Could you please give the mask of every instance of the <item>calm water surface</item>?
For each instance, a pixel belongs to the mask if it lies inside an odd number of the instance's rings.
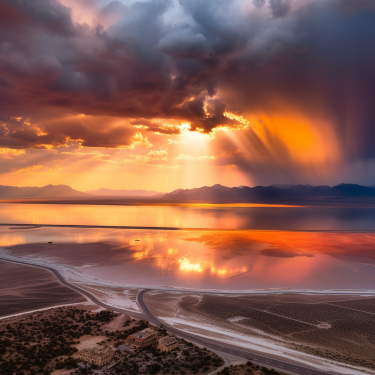
[[[309,289],[317,290],[326,289],[375,290],[375,233],[320,232],[263,231],[257,230],[223,231],[184,230],[180,231],[154,230],[55,228],[11,229],[5,226],[0,228],[0,247],[16,245],[25,245],[8,248],[14,255],[56,264],[64,264],[77,267],[87,275],[114,282],[136,285],[170,286],[188,288],[232,290],[248,290],[274,288]],[[26,246],[33,243],[42,244],[37,246]],[[48,245],[47,241],[52,241],[53,245]]]
[[[186,228],[244,229],[300,230],[375,230],[375,208],[338,208],[304,207],[237,207],[195,206],[120,206],[78,205],[32,204],[18,204],[0,203],[0,223],[49,224],[84,225],[117,226],[169,227]]]

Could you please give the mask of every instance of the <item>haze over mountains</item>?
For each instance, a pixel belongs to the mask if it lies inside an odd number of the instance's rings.
[[[0,198],[4,199],[27,198],[38,198],[61,197],[83,197],[88,195],[76,190],[66,185],[49,185],[42,187],[24,187],[8,186],[4,186],[0,185]]]
[[[113,197],[122,198],[152,198],[162,201],[185,202],[202,201],[220,203],[231,202],[242,203],[260,200],[264,201],[269,200],[295,198],[302,198],[341,199],[357,197],[375,197],[375,186],[367,187],[355,184],[340,184],[332,187],[325,185],[316,186],[306,185],[277,184],[265,187],[261,186],[250,187],[246,186],[233,187],[231,188],[217,184],[210,187],[205,186],[200,188],[190,189],[178,189],[165,194],[152,190],[117,190],[105,188],[83,192],[73,189],[66,185],[49,185],[42,187],[28,187],[0,186],[0,199],[16,199],[27,198],[32,199],[55,198],[59,198],[108,199]]]
[[[0,185],[0,199],[16,199],[49,198],[92,198],[93,196],[104,197],[143,197],[162,196],[164,194],[156,191],[138,190],[119,190],[107,189],[105,188],[83,192],[74,189],[67,185],[49,185],[42,187],[27,187],[5,186]]]
[[[118,197],[122,196],[127,197],[135,196],[140,197],[148,197],[160,195],[158,196],[161,196],[165,194],[154,190],[148,191],[150,190],[129,190],[123,189],[119,190],[103,188],[99,188],[101,189],[86,191],[86,193],[94,195],[105,196],[114,196]]]
[[[230,188],[220,185],[214,185],[211,187],[205,187],[194,189],[179,189],[164,195],[164,198],[172,199],[182,201],[196,201],[231,202],[247,202],[256,199],[272,199],[276,198],[309,197],[334,198],[357,197],[375,197],[375,189],[355,184],[340,184],[333,187],[323,185],[319,186],[305,185],[275,185],[266,187],[258,186],[252,188],[247,186]]]

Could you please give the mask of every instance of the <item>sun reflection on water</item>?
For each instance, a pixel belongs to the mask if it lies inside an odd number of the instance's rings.
[[[17,250],[22,255],[33,256],[53,262],[81,267],[84,273],[103,279],[119,282],[167,285],[214,287],[239,289],[248,288],[326,287],[336,287],[358,285],[368,288],[374,288],[375,266],[375,233],[346,233],[259,231],[161,231],[104,229],[60,228],[42,228],[10,230],[4,226],[0,231],[0,247],[37,243],[41,246],[18,246],[8,248],[17,255]],[[365,272],[354,272],[348,276],[350,267],[343,267],[341,263],[350,261],[358,262],[374,265]],[[53,245],[46,245],[51,241]]]
[[[203,270],[201,264],[197,263],[191,263],[185,258],[177,260],[180,264],[180,270],[184,272],[202,272]]]

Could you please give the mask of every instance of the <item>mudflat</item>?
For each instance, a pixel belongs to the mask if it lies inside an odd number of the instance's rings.
[[[18,257],[31,257],[31,259],[46,259],[53,260],[54,263],[62,263],[69,266],[80,267],[90,264],[92,266],[114,265],[124,257],[123,261],[125,262],[129,259],[128,253],[131,254],[132,248],[128,247],[115,246],[114,244],[100,242],[92,243],[55,243],[51,244],[47,243],[29,243],[6,247],[5,248]]]
[[[242,296],[227,296],[200,294],[156,292],[146,295],[147,305],[156,316],[163,317],[168,322],[179,318],[186,319],[199,323],[199,327],[208,326],[217,326],[232,332],[235,338],[235,332],[258,338],[269,339],[285,347],[331,360],[346,364],[375,369],[375,297],[326,295],[289,294]]]
[[[61,284],[49,271],[29,266],[20,265],[4,261],[0,261],[0,316],[5,316],[59,305],[83,302],[87,300],[80,294]]]

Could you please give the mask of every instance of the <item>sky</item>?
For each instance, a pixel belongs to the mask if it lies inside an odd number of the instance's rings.
[[[146,189],[166,192],[179,188],[190,188],[219,183],[228,186],[250,186],[283,183],[337,184],[343,182],[375,186],[375,0],[13,0],[0,0],[0,185],[43,186],[49,184],[65,184],[82,191],[101,188],[124,189]]]

